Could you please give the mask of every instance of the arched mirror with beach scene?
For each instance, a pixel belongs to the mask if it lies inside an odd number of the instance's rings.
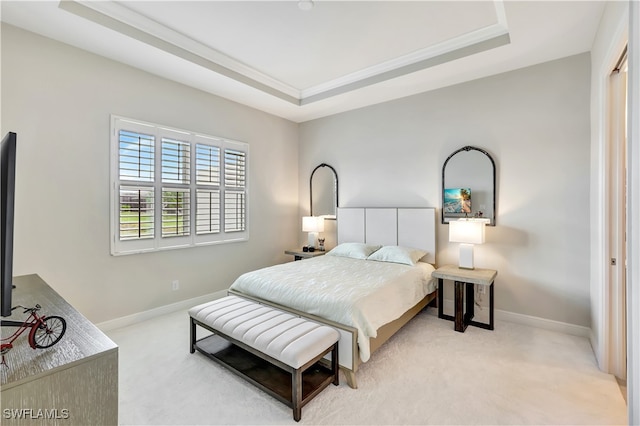
[[[314,168],[311,174],[310,181],[310,212],[311,216],[321,216],[327,219],[336,219],[338,202],[338,177],[334,168],[326,163],[323,163]]]
[[[441,212],[443,224],[465,217],[490,219],[488,225],[494,226],[496,222],[496,173],[495,162],[488,152],[479,148],[471,146],[465,146],[452,153],[445,161],[442,170],[442,207]]]

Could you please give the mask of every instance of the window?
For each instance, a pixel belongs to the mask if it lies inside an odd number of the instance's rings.
[[[111,220],[112,224],[112,254],[116,255],[227,242],[248,240],[247,211],[247,180],[248,144],[170,128],[120,117],[112,116],[112,168]]]

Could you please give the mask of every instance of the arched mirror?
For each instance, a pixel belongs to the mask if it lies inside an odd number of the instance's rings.
[[[322,163],[312,171],[310,179],[310,214],[313,216],[323,216],[327,219],[335,219],[337,214],[338,198],[338,177],[334,168],[326,163]]]
[[[442,224],[464,217],[479,217],[489,219],[489,225],[495,226],[496,220],[496,173],[495,162],[489,153],[481,149],[470,146],[465,146],[452,153],[444,163],[442,171]]]

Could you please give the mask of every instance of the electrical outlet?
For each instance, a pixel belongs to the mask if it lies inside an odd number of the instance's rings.
[[[172,283],[172,290],[175,291],[179,289],[180,287],[180,285],[179,280],[173,280]]]

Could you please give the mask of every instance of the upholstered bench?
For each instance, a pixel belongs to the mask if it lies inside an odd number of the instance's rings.
[[[300,421],[302,407],[331,383],[338,386],[338,345],[339,333],[335,329],[256,302],[235,296],[228,296],[189,309],[191,331],[190,352],[198,351],[246,379],[292,408],[294,420]],[[196,340],[196,326],[202,327],[214,333],[200,340]],[[330,352],[332,357],[330,363],[322,359]]]

